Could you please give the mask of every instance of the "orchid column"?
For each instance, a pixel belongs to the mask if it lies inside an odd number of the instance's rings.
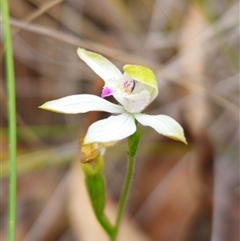
[[[69,96],[59,99],[46,102],[39,108],[61,113],[70,114],[85,113],[91,111],[105,111],[114,114],[107,118],[97,121],[90,126],[82,142],[82,152],[84,156],[82,164],[83,169],[86,175],[86,182],[93,208],[97,218],[112,240],[116,240],[118,230],[130,188],[133,172],[134,162],[141,134],[137,123],[154,128],[158,133],[186,144],[186,141],[182,127],[176,121],[170,117],[165,115],[151,115],[143,114],[142,111],[155,99],[158,94],[158,87],[156,78],[152,70],[144,66],[136,65],[127,65],[123,66],[124,74],[118,68],[108,60],[99,54],[79,48],[77,52],[80,58],[98,75],[104,80],[105,84],[102,91],[101,97],[88,94],[82,94]],[[105,185],[102,173],[103,167],[103,154],[107,146],[125,138],[128,138],[128,146],[129,164],[125,183],[120,201],[117,220],[115,225],[110,224],[104,213],[105,199]],[[103,99],[109,96],[113,96],[120,104],[115,104]]]

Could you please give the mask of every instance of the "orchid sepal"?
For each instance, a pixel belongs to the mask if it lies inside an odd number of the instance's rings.
[[[78,56],[98,75],[106,82],[113,80],[118,79],[122,77],[122,74],[120,70],[112,63],[107,59],[101,55],[94,52],[88,51],[82,48],[78,48],[77,51]]]
[[[135,120],[133,115],[126,113],[125,112],[121,114],[116,116],[111,116],[105,119],[100,120],[93,123],[88,129],[87,133],[84,138],[83,143],[84,144],[95,143],[93,142],[100,143],[109,143],[118,141],[123,139],[133,134],[136,130]]]
[[[84,113],[91,111],[103,111],[111,113],[122,113],[125,109],[120,105],[115,104],[108,101],[100,97],[94,95],[86,94],[82,94],[78,95],[73,95],[54,100],[46,102],[38,108],[43,109],[59,113],[69,114],[73,114]]]
[[[172,118],[166,115],[149,115],[143,114],[139,113],[141,114],[136,114],[134,115],[137,121],[142,125],[151,127],[160,134],[172,139],[183,142],[185,144],[187,144],[186,137],[185,139],[184,131],[180,124]]]

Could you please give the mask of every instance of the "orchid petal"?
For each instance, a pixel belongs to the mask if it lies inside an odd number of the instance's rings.
[[[79,95],[73,95],[54,100],[50,101],[47,102],[40,106],[39,108],[55,112],[69,114],[85,113],[91,111],[103,111],[111,113],[122,113],[124,112],[124,108],[122,106],[114,104],[106,100],[94,95],[86,94],[81,94]]]
[[[150,92],[151,96],[151,101],[153,101],[156,97],[158,94],[158,83],[155,75],[152,70],[144,66],[136,65],[125,65],[123,68],[126,73],[132,78],[137,81],[147,86],[152,88],[152,91]]]
[[[146,90],[144,90],[140,92],[140,93],[128,95],[120,95],[114,94],[115,99],[117,99],[119,103],[121,103],[124,107],[129,113],[138,113],[140,112],[147,107],[150,102],[150,93]]]
[[[122,77],[122,74],[118,68],[108,60],[106,58],[99,54],[92,52],[86,50],[81,48],[78,48],[77,51],[78,54],[81,59],[98,75],[106,82],[110,80],[113,80],[118,79]]]
[[[87,144],[96,142],[99,143],[106,143],[123,139],[131,135],[136,131],[136,127],[134,117],[131,115],[127,113],[123,113],[123,114],[116,116],[110,116],[110,117],[106,119],[100,120],[92,124],[88,129],[86,136],[85,136],[83,144]]]
[[[182,127],[181,126],[181,125],[172,118],[168,116],[164,115],[152,115],[140,114],[136,114],[134,115],[138,122],[145,126],[149,126],[156,130],[159,133],[163,135],[176,140],[181,141],[186,144],[187,144]]]

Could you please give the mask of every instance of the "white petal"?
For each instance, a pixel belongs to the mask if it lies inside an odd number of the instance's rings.
[[[187,144],[182,127],[181,126],[181,125],[172,118],[168,116],[164,115],[150,115],[140,114],[136,114],[134,115],[138,122],[145,126],[149,126],[156,130],[159,133],[170,138],[184,142],[186,144]]]
[[[46,103],[39,107],[39,108],[48,110],[61,113],[70,114],[85,113],[91,111],[103,111],[111,113],[123,113],[124,109],[122,106],[114,104],[106,100],[94,95],[84,94],[80,94],[82,95],[75,95],[64,97],[59,99],[46,102]]]
[[[81,59],[98,75],[106,82],[110,80],[118,79],[122,77],[122,74],[118,68],[108,60],[106,58],[99,54],[92,52],[84,50],[86,49],[78,48],[77,51],[78,54]]]
[[[113,94],[114,98],[120,103],[123,105],[126,110],[130,113],[138,113],[145,109],[149,104],[150,102],[150,97],[151,99],[150,93],[146,90],[144,90],[139,93],[135,94],[123,95],[117,94]]]
[[[100,120],[94,123],[89,127],[86,135],[84,139],[84,144],[92,143],[97,142],[108,142],[117,141],[125,138],[129,136],[135,132],[136,128],[135,121],[133,116],[127,113],[123,113],[123,114],[116,116],[112,116],[106,119]]]

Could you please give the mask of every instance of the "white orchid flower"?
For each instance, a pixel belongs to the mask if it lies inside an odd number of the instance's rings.
[[[133,134],[136,130],[136,121],[145,126],[150,126],[159,133],[170,138],[186,143],[186,141],[182,127],[176,121],[170,117],[165,115],[149,115],[140,113],[156,98],[158,91],[158,87],[156,78],[152,70],[146,67],[138,65],[126,65],[122,68],[126,71],[122,74],[118,68],[108,60],[99,54],[78,48],[77,52],[80,58],[98,75],[103,79],[105,83],[101,97],[88,94],[83,94],[68,96],[60,99],[49,101],[44,104],[39,108],[61,113],[70,114],[85,113],[91,111],[103,111],[118,115],[113,115],[108,118],[97,121],[90,126],[84,139],[82,144],[97,143],[107,143],[117,141],[125,138]],[[103,98],[112,95],[121,105],[111,103]]]

